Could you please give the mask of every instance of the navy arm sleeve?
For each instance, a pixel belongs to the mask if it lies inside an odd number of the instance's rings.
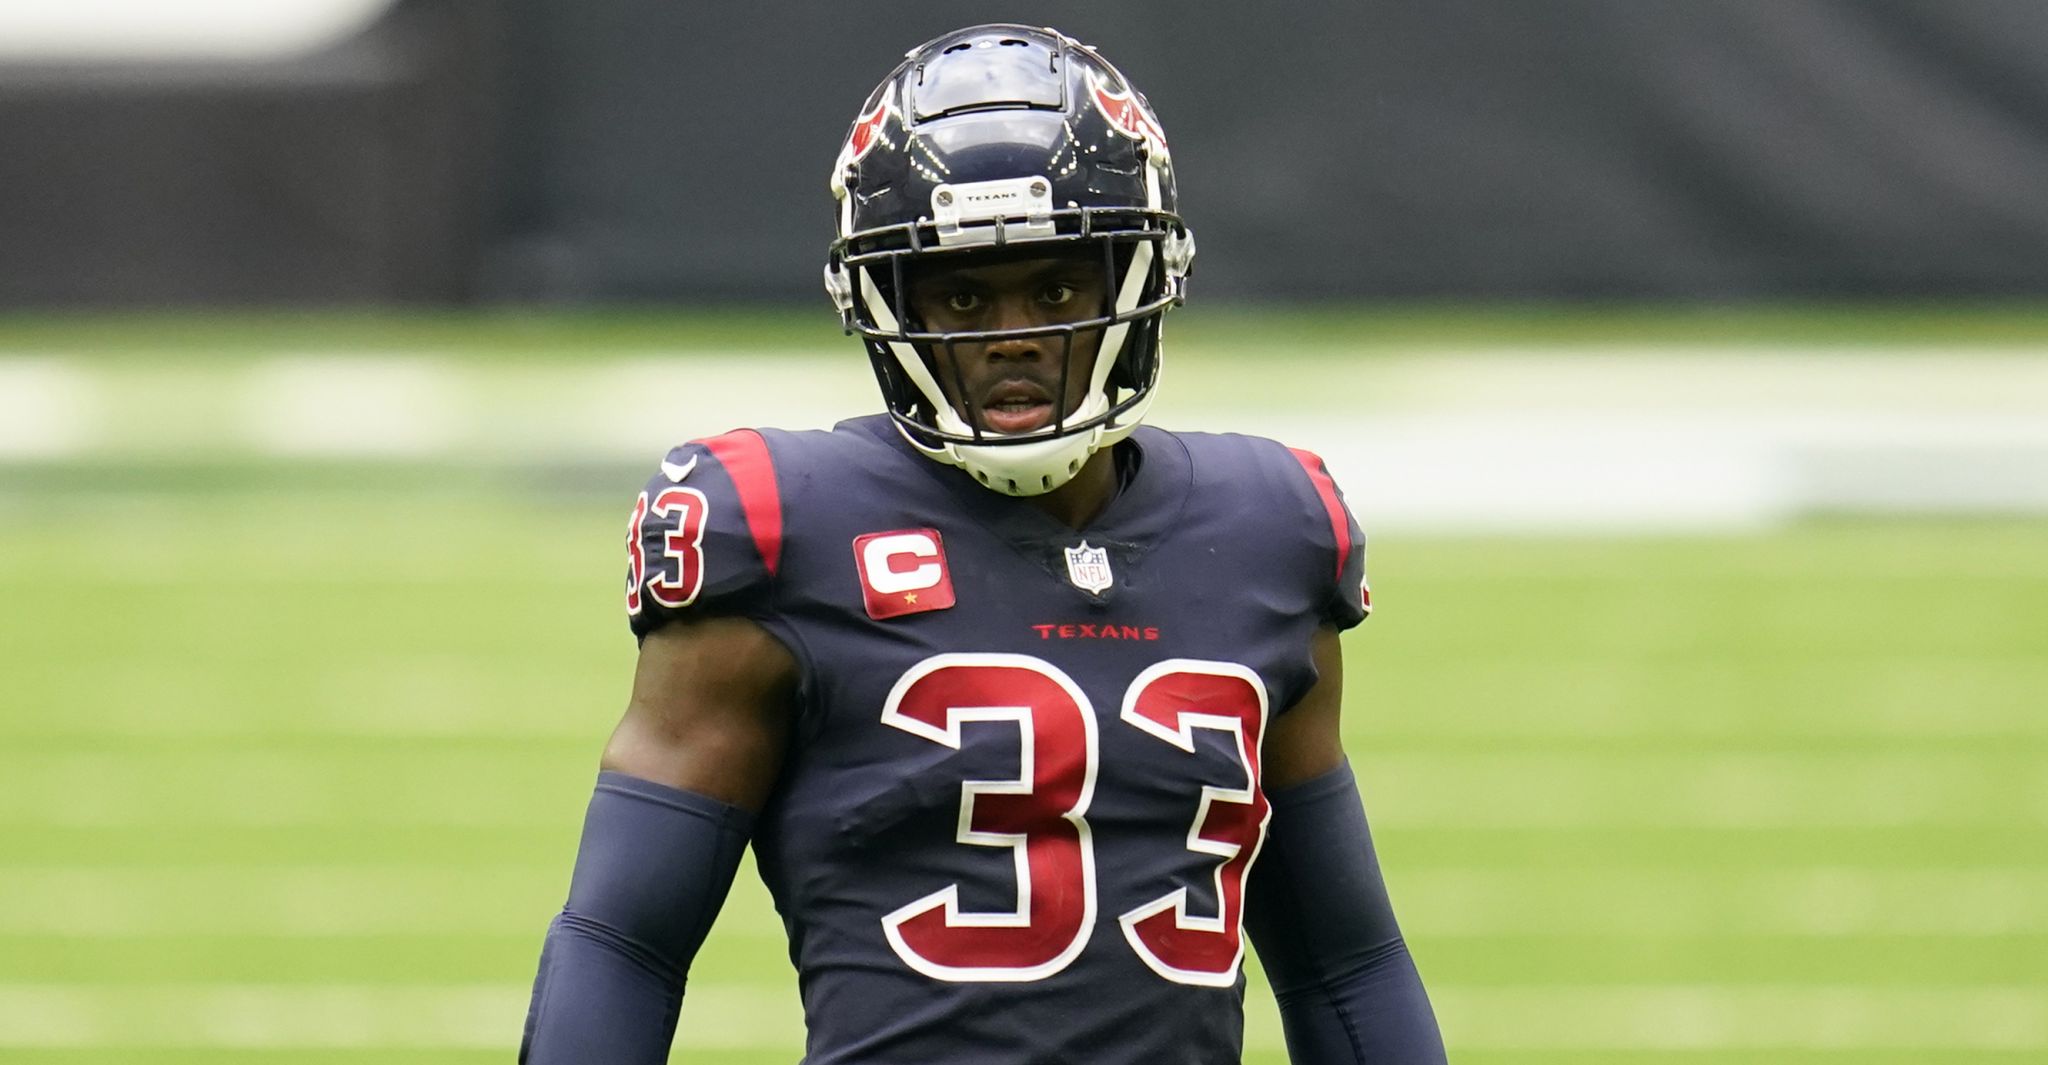
[[[1269,835],[1251,875],[1245,923],[1279,1003],[1287,1045],[1293,1065],[1443,1065],[1447,1055],[1428,998],[1392,911],[1349,763],[1324,775],[1269,795],[1272,808]]]
[[[688,969],[730,887],[751,829],[752,815],[713,799],[609,770],[600,774],[587,814],[567,903],[550,927],[544,943],[518,1061],[524,1065],[660,1065],[668,1060]]]

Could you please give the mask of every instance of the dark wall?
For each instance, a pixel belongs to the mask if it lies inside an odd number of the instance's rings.
[[[82,139],[95,153],[65,169],[70,196],[36,218],[0,205],[0,302],[68,297],[86,275],[107,281],[99,295],[220,299],[813,300],[829,221],[825,175],[858,102],[907,47],[954,25],[1007,18],[1056,25],[1099,47],[1147,92],[1173,138],[1186,213],[1200,237],[1199,297],[1767,297],[2048,294],[2048,4],[2037,0],[1394,0],[1273,5],[1164,3],[695,4],[664,0],[408,0],[400,14],[461,9],[492,24],[415,48],[439,59],[360,98],[307,96],[229,137],[148,122],[149,100],[51,112],[0,70],[0,133],[8,143]],[[164,278],[191,249],[161,242],[114,275],[77,266],[120,256],[79,241],[78,213],[105,208],[174,231],[181,213],[216,217],[209,256],[263,248],[265,269]],[[125,127],[145,127],[153,182],[116,179]],[[0,204],[40,179],[13,153],[0,160]],[[482,84],[492,120],[458,120]],[[263,146],[286,140],[306,147],[284,159]],[[181,163],[169,159],[196,136],[204,147]],[[9,251],[22,225],[35,253]],[[431,129],[451,137],[437,159]]]

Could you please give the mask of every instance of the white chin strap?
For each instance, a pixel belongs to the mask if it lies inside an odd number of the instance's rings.
[[[1156,387],[1114,423],[1056,435],[1051,427],[1017,435],[1031,442],[996,445],[952,444],[930,447],[898,424],[899,432],[922,453],[933,460],[962,468],[987,488],[1013,496],[1035,496],[1050,492],[1068,483],[1097,451],[1123,440],[1144,420]],[[936,412],[936,427],[949,435],[971,436],[975,431],[958,415],[913,345],[891,341],[886,345],[902,370]],[[1131,323],[1121,322],[1105,328],[1087,391],[1079,407],[1064,420],[1078,424],[1103,416],[1109,409],[1107,385]],[[1135,308],[1142,296],[1155,252],[1150,242],[1137,243],[1114,304],[1119,316]],[[867,268],[858,270],[861,295],[880,330],[900,333],[900,326]]]

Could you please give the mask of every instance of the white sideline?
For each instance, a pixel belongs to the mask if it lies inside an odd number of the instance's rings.
[[[316,357],[271,359],[244,371],[242,433],[262,454],[290,458],[311,458],[335,456],[429,458],[447,454],[472,432],[464,376],[440,360],[379,357],[354,359],[344,364]]]
[[[1663,986],[1437,987],[1431,994],[1453,1049],[1526,1050],[2048,1050],[2048,986],[1905,987],[1876,989],[1801,985],[1733,987],[1667,984]],[[134,1048],[384,1048],[509,1049],[515,1045],[528,994],[525,985],[399,987],[363,985],[150,985],[135,987],[0,984],[0,1047],[17,1049]],[[705,1049],[800,1049],[803,1033],[794,988],[692,985],[677,1046]],[[1269,1002],[1252,1001],[1246,1042],[1262,1050],[1280,1046]]]
[[[101,431],[100,403],[103,390],[91,374],[56,358],[0,358],[0,464],[12,460],[65,458],[88,449]]]
[[[1184,360],[1162,390],[1154,420],[1161,425],[1259,433],[1324,454],[1370,530],[1611,532],[1753,529],[1805,512],[2048,514],[2048,354],[1935,350],[1787,351],[1750,348],[1629,350],[1609,348],[1571,355],[1526,351],[1455,351],[1349,360],[1330,352],[1263,364],[1256,380],[1235,372],[1242,362],[1211,356]],[[172,378],[132,363],[88,364],[0,351],[0,464],[56,458],[252,458],[641,464],[650,468],[671,443],[744,425],[821,427],[874,406],[873,387],[861,359],[805,351],[723,356],[650,352],[582,362],[498,363],[395,352],[382,355],[302,353],[262,361],[191,365]]]

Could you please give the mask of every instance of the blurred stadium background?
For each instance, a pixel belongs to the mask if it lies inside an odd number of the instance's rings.
[[[1162,425],[1267,432],[1326,455],[1372,535],[1376,620],[1350,637],[1349,740],[1400,908],[1459,1063],[1995,1063],[2048,1060],[2048,69],[2048,9],[2033,1],[1451,0],[1262,7],[1079,3],[707,8],[648,0],[76,1],[0,9],[0,1062],[478,1062],[510,1059],[543,924],[560,901],[597,751],[622,704],[633,651],[618,609],[623,502],[668,443],[744,424],[821,425],[874,404],[868,372],[815,291],[827,223],[823,175],[857,102],[903,48],[952,25],[1003,18],[1059,25],[1104,48],[1159,104],[1203,249],[1192,305],[1172,321]],[[747,873],[693,976],[677,1060],[788,1064],[802,1053],[794,983],[765,894]],[[1253,987],[1247,1062],[1284,1061],[1269,1000]]]

